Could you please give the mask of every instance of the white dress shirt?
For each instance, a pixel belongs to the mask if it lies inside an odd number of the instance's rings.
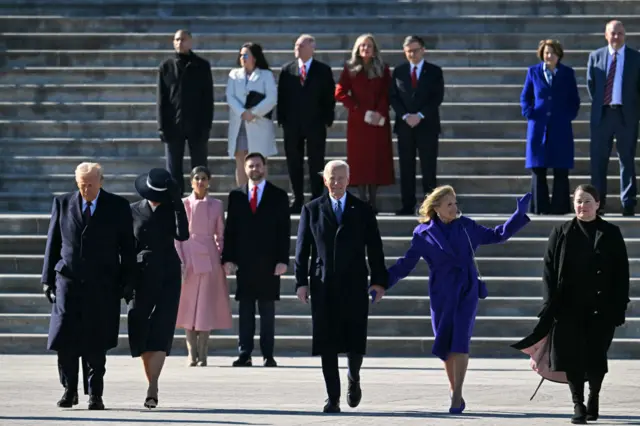
[[[310,58],[310,59],[305,62],[304,62],[300,59],[298,59],[298,65],[300,74],[302,74],[302,68],[304,64],[305,68],[306,76],[308,76],[309,70],[313,60],[313,58]]]
[[[557,72],[557,67],[553,70],[548,69],[546,65],[546,64],[543,63],[543,72],[545,79],[547,82],[547,83],[551,85],[552,83],[549,79],[547,72],[548,70],[552,75],[554,78]]]
[[[99,190],[97,196],[96,194],[96,198],[90,203],[92,203],[90,209],[91,216],[93,216],[94,213],[96,208],[98,197],[99,199],[100,191],[102,190]],[[82,214],[83,212],[83,215],[87,205],[87,202],[83,197],[82,202]]]
[[[259,205],[263,194],[266,183],[266,180],[263,179],[257,186],[258,187],[257,196],[257,205]],[[256,186],[253,182],[249,181],[248,186],[248,200],[250,201],[252,197],[253,191],[254,186]]]
[[[347,194],[346,192],[345,192],[342,197],[338,200],[334,199],[330,194],[330,198],[332,205],[332,210],[335,212],[337,208],[338,202],[339,201],[340,201],[340,206],[342,213],[344,213]]]
[[[612,92],[612,96],[611,105],[622,105],[622,92],[623,74],[625,55],[624,56],[625,48],[624,44],[617,52],[617,57],[616,70],[613,85]],[[607,65],[607,74],[608,76],[611,61],[613,60],[613,56],[614,50],[611,46],[608,46]]]
[[[152,211],[152,212],[156,212],[155,211],[159,205],[159,204],[154,205],[150,200],[147,200],[148,203]]]

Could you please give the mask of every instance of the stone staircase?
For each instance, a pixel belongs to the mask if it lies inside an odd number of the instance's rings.
[[[196,51],[212,62],[215,84],[216,114],[209,147],[213,195],[224,200],[234,184],[233,162],[226,157],[227,106],[224,102],[225,79],[243,41],[262,42],[274,71],[292,57],[292,45],[299,32],[309,32],[317,36],[317,57],[333,66],[336,78],[359,32],[374,32],[391,66],[403,60],[401,45],[405,34],[424,34],[429,60],[443,67],[447,93],[442,107],[443,131],[440,147],[439,182],[455,185],[463,211],[489,227],[502,223],[515,207],[515,198],[529,189],[529,176],[523,167],[525,129],[518,102],[526,67],[536,62],[535,49],[540,38],[557,37],[566,49],[565,63],[576,68],[583,105],[574,127],[576,135],[576,167],[571,176],[572,186],[588,181],[588,99],[584,83],[588,52],[604,44],[604,25],[616,12],[628,30],[628,44],[637,48],[640,38],[631,31],[640,27],[640,1],[576,1],[322,0],[190,0],[183,2],[140,0],[68,0],[52,1],[0,0],[0,267],[0,353],[44,353],[50,307],[41,294],[39,280],[52,195],[75,189],[73,171],[78,162],[91,159],[102,163],[106,172],[105,188],[134,199],[133,178],[151,167],[164,166],[162,144],[156,139],[154,105],[156,67],[171,51],[171,36],[178,28],[190,28],[196,36]],[[508,345],[532,330],[541,301],[541,259],[551,227],[567,217],[537,217],[510,243],[480,248],[477,258],[491,295],[480,304],[471,353],[476,356],[515,356]],[[372,355],[416,355],[429,353],[432,340],[427,291],[427,266],[422,263],[411,277],[400,284],[380,304],[371,308],[369,350]],[[624,358],[640,358],[640,227],[637,220],[611,215],[606,218],[619,225],[627,239],[632,275],[630,318],[617,333],[610,354]],[[277,308],[277,351],[281,354],[308,354],[311,324],[308,306],[295,300],[293,279],[289,273],[282,282],[282,299]],[[389,265],[408,247],[415,219],[378,216]],[[336,123],[329,132],[328,159],[345,156],[346,111],[338,104]],[[282,187],[289,188],[280,130],[277,134],[281,155],[270,159],[269,178]],[[230,354],[236,350],[236,329],[215,335],[211,353]],[[383,188],[380,199],[383,212],[399,209],[399,185]],[[618,162],[611,158],[609,206],[618,206]],[[122,342],[113,353],[127,353],[126,324],[122,318]],[[177,330],[176,353],[184,352],[183,332]],[[294,244],[298,216],[292,220],[292,251]]]

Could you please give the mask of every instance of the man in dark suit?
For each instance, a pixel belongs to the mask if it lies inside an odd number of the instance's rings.
[[[369,305],[368,294],[370,290],[375,301],[379,301],[384,294],[388,279],[381,238],[376,218],[371,206],[346,191],[349,181],[349,168],[347,162],[336,160],[328,163],[324,170],[324,181],[329,193],[305,205],[301,213],[298,231],[294,269],[297,297],[306,304],[310,295],[313,327],[312,356],[321,355],[322,367],[328,398],[323,410],[326,413],[340,413],[340,380],[338,366],[338,354],[346,352],[348,359],[348,385],[347,401],[350,407],[357,407],[361,401],[360,370],[366,350],[368,313]],[[371,274],[371,288],[367,282]]]
[[[607,173],[614,135],[620,164],[622,209],[625,216],[633,216],[635,212],[637,190],[636,183],[635,157],[638,134],[638,124],[640,116],[640,52],[625,46],[625,31],[621,21],[612,21],[607,24],[605,35],[609,45],[590,53],[587,70],[587,86],[592,103],[590,124],[591,136],[590,151],[591,173],[591,182],[597,189],[601,197],[600,214],[604,213],[607,187]]]
[[[166,167],[178,183],[183,194],[184,192],[183,164],[185,149],[185,141],[188,141],[192,168],[199,166],[207,166],[208,142],[214,114],[213,79],[209,62],[192,51],[192,34],[186,30],[180,30],[175,33],[173,43],[176,55],[164,61],[159,67],[157,87],[157,119],[160,138],[165,143]]]
[[[60,380],[66,391],[58,402],[59,407],[69,408],[78,403],[77,393],[79,360],[82,356],[86,375],[90,410],[104,410],[103,395],[103,378],[105,373],[106,351],[117,346],[120,322],[121,298],[130,299],[135,280],[135,257],[131,210],[127,200],[102,189],[103,176],[101,166],[95,163],[81,163],[75,171],[79,191],[62,195],[54,198],[45,252],[42,276],[43,289],[47,298],[52,304],[48,341],[48,350],[58,351],[58,365]]]
[[[313,58],[315,39],[310,35],[303,34],[296,40],[294,53],[297,59],[284,65],[279,76],[278,91],[277,116],[278,124],[283,127],[286,158],[294,197],[291,212],[295,214],[300,213],[304,200],[304,156],[306,140],[312,199],[322,196],[323,188],[321,173],[324,163],[326,144],[327,128],[333,124],[335,112],[335,84],[331,68],[327,65]]]
[[[224,238],[222,261],[228,276],[236,270],[236,299],[239,303],[239,356],[232,366],[252,366],[251,356],[254,345],[256,301],[260,317],[260,344],[264,367],[277,367],[274,357],[275,323],[275,303],[280,297],[280,276],[286,272],[289,264],[290,230],[290,221],[288,197],[286,192],[264,179],[266,164],[266,160],[261,153],[249,153],[245,158],[245,171],[249,180],[248,184],[230,192]]]
[[[444,97],[444,80],[441,68],[424,60],[424,40],[418,36],[412,35],[406,38],[403,44],[405,54],[409,62],[400,65],[393,70],[390,91],[390,102],[395,114],[394,132],[397,134],[401,184],[402,208],[396,214],[403,215],[411,215],[415,214],[416,196],[416,149],[420,159],[423,193],[430,193],[436,186],[437,164],[439,135],[441,131],[439,109]]]

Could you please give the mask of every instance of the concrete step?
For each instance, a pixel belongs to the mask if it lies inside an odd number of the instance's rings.
[[[63,120],[0,120],[0,137],[21,138],[30,137],[117,138],[127,137],[132,138],[157,136],[157,120],[133,120],[129,121],[107,120],[87,120],[81,121]],[[525,137],[527,125],[525,119],[508,121],[503,120],[481,121],[468,120],[450,121],[442,121],[442,127],[441,138],[458,138],[517,139]],[[228,121],[214,120],[210,134],[214,138],[223,138],[228,136]],[[341,120],[334,123],[327,133],[328,138],[335,138],[346,137],[346,121]],[[577,121],[573,122],[574,137],[579,138],[589,138],[589,121]],[[276,137],[283,137],[282,129],[275,125]]]
[[[430,316],[380,316],[371,314],[368,321],[368,336],[373,337],[393,336],[398,337],[433,337]],[[532,331],[538,321],[537,317],[492,317],[478,316],[473,331],[476,337],[501,337],[526,336]],[[0,314],[0,334],[10,333],[23,334],[47,334],[49,327],[50,314]],[[275,326],[278,336],[311,336],[312,330],[311,315],[276,315]],[[616,330],[616,337],[626,339],[640,339],[640,318],[632,318]],[[216,330],[213,334],[218,335],[237,336],[239,331],[238,322],[238,315],[233,315],[233,328],[228,330]],[[122,314],[120,322],[120,334],[128,334],[127,316]],[[182,329],[176,329],[175,335],[184,336],[186,332]],[[256,330],[259,330],[260,319],[256,319]]]
[[[28,102],[35,103],[35,108],[41,108],[42,102],[104,102],[131,103],[155,103],[156,97],[156,86],[151,79],[145,84],[78,84],[68,85],[46,84],[24,85],[9,84],[0,86],[0,102]],[[444,102],[461,104],[476,103],[507,103],[510,110],[509,117],[495,114],[494,118],[509,119],[521,119],[519,101],[523,83],[509,85],[501,84],[480,84],[462,85],[446,84]],[[226,78],[214,86],[214,98],[217,103],[226,103],[225,86]],[[586,86],[580,85],[579,90],[582,101],[585,105],[581,117],[587,117],[584,113],[590,102]],[[474,114],[470,116],[475,119],[481,119]],[[521,75],[521,80],[524,81],[525,71]],[[123,106],[122,110],[126,113],[128,107]],[[222,119],[216,114],[216,119]],[[11,117],[16,115],[6,115]]]
[[[543,285],[541,278],[535,277],[495,277],[483,276],[491,293],[491,297],[541,297]],[[42,291],[41,274],[0,274],[0,293],[38,293]],[[399,296],[423,296],[428,294],[428,277],[411,276],[404,279],[401,284],[393,289],[393,294]],[[288,275],[281,278],[281,295],[293,295],[295,291],[295,277]],[[631,278],[630,297],[640,297],[640,278]],[[236,277],[231,275],[227,278],[231,295],[236,293]]]
[[[523,157],[490,157],[438,157],[438,175],[447,176],[465,175],[500,176],[521,176],[525,173]],[[87,160],[83,157],[61,156],[7,156],[0,157],[0,164],[3,170],[9,171],[13,174],[28,174],[51,175],[72,173],[80,162]],[[153,167],[165,167],[165,160],[163,155],[145,157],[96,157],[91,159],[102,164],[105,175],[120,174],[137,174],[142,173]],[[217,157],[209,156],[208,165],[218,175],[232,175],[235,171],[235,163],[226,157]],[[287,175],[286,157],[276,156],[269,158],[269,174],[278,175]],[[572,171],[572,175],[583,176],[590,174],[588,157],[576,157],[575,162],[575,167]],[[609,165],[609,176],[617,176],[619,172],[619,164],[617,159],[611,157]],[[190,170],[190,157],[186,157],[184,163],[184,170]],[[394,170],[399,170],[398,157],[394,157]],[[335,157],[326,157],[327,162]],[[105,186],[109,187],[109,182],[105,180]],[[635,161],[637,168],[640,159]]]
[[[171,46],[173,32],[165,33],[57,33],[30,33],[22,31],[14,33],[2,33],[0,47],[7,49],[23,49],[70,50],[88,49],[105,50],[110,49],[123,50],[127,49],[138,50],[166,49]],[[525,33],[517,32],[500,34],[470,33],[430,33],[423,36],[427,50],[443,49],[447,50],[514,49],[535,50],[540,40],[549,38],[559,40],[565,48],[578,49],[591,49],[603,43],[602,31],[591,30],[587,33]],[[208,32],[195,34],[195,49],[214,47],[218,49],[237,49],[249,39],[258,40],[266,49],[291,49],[299,34],[295,33],[249,33],[241,34]],[[341,32],[330,34],[322,33],[315,35],[317,49],[350,49],[360,34]],[[377,43],[388,48],[401,46],[406,35],[391,33],[375,33]],[[626,44],[637,46],[640,33],[626,32]],[[562,3],[555,2],[554,9],[558,8]],[[442,13],[440,6],[437,13]]]
[[[41,86],[43,91],[49,85],[71,84],[75,86],[74,90],[82,90],[79,83],[104,85],[109,84],[114,86],[110,90],[118,90],[119,85],[148,84],[153,83],[157,77],[157,67],[6,67],[0,75],[0,84],[9,85],[29,85]],[[522,85],[526,75],[527,67],[443,67],[447,89],[453,85]],[[212,67],[213,81],[225,85],[227,80],[231,67]],[[579,84],[585,84],[586,78],[586,64],[582,64],[574,69]],[[337,82],[343,67],[333,67],[334,78]],[[274,73],[277,79],[280,72],[280,64],[272,64]],[[531,64],[535,63],[533,56]],[[514,102],[513,98],[508,101]]]
[[[441,2],[430,1],[410,2],[359,1],[355,0],[339,1],[306,1],[302,0],[279,2],[261,2],[256,0],[204,2],[191,0],[177,4],[170,2],[164,3],[116,1],[105,3],[75,1],[65,2],[63,7],[58,3],[37,2],[28,6],[18,3],[8,3],[0,4],[0,13],[10,15],[27,14],[32,15],[93,16],[170,16],[177,17],[190,16],[195,12],[200,16],[240,16],[261,17],[266,15],[336,17],[368,17],[382,15],[418,15],[431,18],[446,16],[475,15],[492,11],[496,14],[507,12],[512,14],[533,15],[554,15],[559,16],[577,14],[609,15],[618,13],[631,14],[640,14],[640,5],[634,1],[611,0],[606,4],[581,0],[557,2],[551,1],[536,2],[495,0],[484,2],[480,5],[471,1],[446,0]]]
[[[530,257],[484,257],[478,256],[476,260],[483,275],[494,276],[537,277],[542,275],[543,266],[542,257],[544,253],[537,253]],[[0,274],[36,274],[42,272],[43,255],[35,255],[1,254],[0,259]],[[640,278],[640,258],[629,258],[631,277]],[[427,276],[429,269],[426,262],[420,261],[413,272],[413,276]],[[387,267],[394,265],[399,256],[386,256],[385,261]],[[288,275],[292,275],[292,268],[289,268]],[[294,258],[290,255],[290,261],[293,262]]]
[[[393,15],[375,16],[375,19],[364,19],[360,16],[341,17],[283,16],[273,12],[268,15],[255,16],[251,17],[251,33],[268,32],[299,33],[303,32],[320,33],[336,33],[337,28],[345,28],[351,33],[359,33],[367,31],[386,33],[392,28],[427,28],[433,33],[540,33],[557,34],[559,29],[566,33],[594,32],[604,28],[607,19],[598,14],[591,15],[535,16],[531,14],[515,15],[486,15],[486,11],[481,15],[457,16],[453,17],[410,15]],[[167,17],[137,15],[126,17],[76,17],[38,16],[0,16],[0,27],[5,32],[21,32],[28,28],[30,32],[106,32],[171,33],[177,28],[188,28],[195,33],[205,33],[214,28],[221,33],[246,33],[246,16],[233,17],[221,16],[213,17],[201,16]],[[616,17],[622,20],[627,28],[640,28],[640,15],[626,15],[621,13]]]
[[[461,194],[484,194],[525,193],[531,190],[531,177],[527,175],[507,176],[459,175],[450,176],[442,175],[437,178],[442,184],[450,184]],[[47,175],[43,182],[43,176],[35,176],[31,174],[0,174],[0,192],[25,191],[34,191],[57,192],[72,191],[76,189],[74,174],[54,175]],[[118,193],[131,191],[137,174],[123,174],[119,175],[104,175],[110,190]],[[235,176],[214,174],[210,181],[210,192],[228,192],[236,187]],[[290,183],[288,175],[280,175],[270,174],[270,181],[291,193]],[[399,194],[401,190],[399,176],[396,176],[396,184],[379,188],[379,193],[388,195]],[[608,181],[611,195],[620,194],[618,176],[609,176]],[[590,176],[570,176],[571,187],[590,182]],[[188,175],[185,175],[185,188],[190,186]],[[419,190],[416,194],[419,199],[424,196]],[[553,178],[549,178],[549,185],[552,186]],[[311,188],[307,180],[305,184],[307,188]],[[417,178],[420,183],[422,178],[418,174]]]
[[[165,49],[143,50],[22,50],[11,50],[0,52],[0,63],[13,67],[38,66],[138,66],[149,67],[156,66],[172,55],[172,51]],[[535,51],[536,45],[526,50],[431,50],[428,55],[428,60],[441,66],[492,66],[525,67],[537,62]],[[234,67],[237,61],[238,49],[215,50],[211,49],[202,49],[198,52],[210,62],[212,66],[223,67]],[[316,50],[314,57],[332,66],[341,66],[350,56],[350,50]],[[566,50],[562,62],[571,66],[586,66],[590,50]],[[292,59],[292,50],[277,50],[265,48],[265,57],[275,67]],[[404,54],[401,49],[388,49],[392,46],[381,46],[381,54],[387,64],[397,64],[406,61]]]
[[[491,297],[479,301],[477,316],[535,317],[540,310],[543,298],[539,297],[524,298],[526,297],[503,298]],[[378,304],[370,306],[370,315],[391,315],[395,316],[418,315],[428,315],[430,307],[429,296],[395,296],[392,291]],[[43,294],[17,294],[5,293],[0,295],[0,312],[6,314],[49,314],[51,310],[51,305]],[[276,308],[277,313],[285,315],[310,315],[310,306],[299,301],[295,295],[283,295]],[[634,299],[628,304],[627,317],[640,317],[640,299]],[[232,314],[237,314],[238,306],[237,302],[231,302]],[[125,315],[127,308],[123,301],[121,312]],[[233,295],[229,296],[233,301]]]
[[[60,156],[93,157],[112,156],[125,157],[139,157],[160,156],[164,155],[164,147],[157,138],[90,139],[86,138],[71,139],[63,138],[48,138],[8,138],[0,139],[0,156]],[[525,151],[526,141],[518,139],[452,139],[440,138],[439,143],[439,156],[444,157],[522,157]],[[325,152],[328,157],[346,157],[346,145],[344,137],[335,139],[328,139]],[[209,155],[218,157],[227,156],[227,138],[210,138],[208,146]],[[589,149],[590,141],[586,139],[575,139],[575,156],[580,157],[590,157]],[[283,139],[279,138],[275,141],[279,152],[284,152],[284,146]],[[395,134],[393,142],[395,152],[397,148]],[[615,145],[611,157],[617,157]]]
[[[424,337],[413,338],[388,336],[390,337],[369,337],[367,341],[367,356],[402,356],[413,357],[430,355],[434,338]],[[0,335],[0,354],[51,354],[46,350],[47,342],[47,334],[21,334],[11,333]],[[519,340],[524,336],[515,336],[507,338],[486,338],[476,337],[471,339],[470,350],[473,357],[500,358],[522,358],[522,354],[509,346]],[[311,336],[275,336],[276,356],[294,356],[299,355],[308,356],[311,351]],[[640,359],[640,339],[614,339],[608,353],[609,359]],[[210,344],[210,351],[218,356],[237,356],[237,336],[213,335]],[[128,345],[128,337],[121,334],[117,348],[110,350],[109,355],[119,355],[130,356]],[[173,343],[172,356],[186,356],[186,348],[183,336],[176,336]],[[253,354],[255,360],[260,359],[259,344],[259,338],[255,337],[255,344],[256,349]]]
[[[80,102],[52,101],[18,102],[14,101],[6,102],[0,102],[0,108],[5,119],[34,120],[44,119],[51,120],[153,120],[157,117],[156,104],[152,102],[137,103],[121,102]],[[440,109],[441,120],[479,120],[484,121],[499,118],[507,120],[522,120],[520,103],[460,103],[444,102]],[[229,120],[229,105],[224,102],[215,102],[215,118],[221,120]],[[590,120],[591,103],[583,103],[577,119],[582,120]],[[336,120],[344,120],[348,119],[348,110],[341,104],[337,104],[336,109]],[[391,116],[395,121],[395,112],[391,109]]]
[[[547,247],[548,240],[547,235],[533,238],[527,237],[513,237],[508,243],[484,246],[478,248],[477,255],[483,257],[512,257],[543,256]],[[41,255],[45,252],[46,235],[0,235],[0,255]],[[399,257],[404,255],[410,245],[411,236],[398,237],[382,236],[385,255],[391,257]],[[629,257],[640,257],[640,239],[626,237],[626,243]],[[291,243],[289,252],[291,256],[295,256],[296,240],[296,232],[291,235]]]
[[[0,234],[7,235],[21,235],[25,234],[38,235],[46,235],[50,216],[48,212],[41,214],[28,213],[12,214],[0,214]],[[381,235],[391,237],[407,237],[412,235],[413,230],[417,225],[416,217],[379,215],[377,219],[378,225]],[[530,216],[531,220],[527,226],[520,230],[516,237],[528,237],[548,237],[553,227],[570,219],[566,216]],[[625,237],[630,238],[640,238],[640,229],[637,218],[614,216],[607,215],[606,220],[618,226]],[[507,215],[466,215],[482,225],[488,227],[495,227],[504,223],[510,217]],[[291,215],[292,235],[296,235],[299,221],[299,215]]]

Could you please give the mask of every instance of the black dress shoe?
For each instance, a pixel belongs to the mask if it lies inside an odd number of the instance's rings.
[[[574,424],[587,424],[587,411],[585,406],[583,403],[579,403],[574,405],[574,414],[571,419],[571,423]]]
[[[631,206],[627,206],[629,207],[623,207],[622,215],[626,217],[630,217],[635,216],[635,207]]]
[[[274,358],[272,357],[268,357],[263,359],[263,366],[266,367],[277,367],[278,365]]]
[[[341,411],[339,403],[339,401],[332,401],[331,399],[327,399],[326,403],[323,409],[324,414],[325,413],[340,413]]]
[[[232,366],[235,367],[251,367],[252,365],[252,361],[251,357],[241,356],[240,356],[233,362]]]
[[[66,389],[63,395],[59,401],[57,402],[57,406],[61,408],[70,408],[73,406],[78,404],[78,396],[77,391],[75,392],[67,390]]]
[[[589,396],[586,410],[587,414],[586,419],[588,421],[594,421],[598,420],[599,416],[599,396]]]
[[[89,399],[88,408],[90,410],[104,410],[105,408],[103,401],[101,396],[97,396],[91,395]]]
[[[347,402],[350,407],[355,408],[360,404],[362,397],[362,393],[359,381],[355,381],[348,377],[348,385],[347,398]]]

